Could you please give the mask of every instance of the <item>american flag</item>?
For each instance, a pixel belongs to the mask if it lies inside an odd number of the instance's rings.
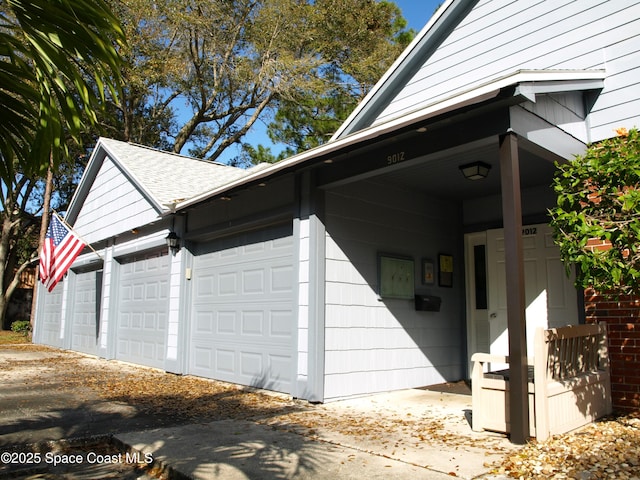
[[[55,212],[51,218],[40,257],[40,276],[41,282],[45,285],[49,292],[53,290],[58,282],[64,275],[85,246],[85,243],[70,229],[62,222]]]

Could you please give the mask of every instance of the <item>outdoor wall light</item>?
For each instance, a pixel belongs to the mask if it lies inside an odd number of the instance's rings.
[[[180,250],[180,239],[175,232],[171,231],[166,238],[166,241],[167,245],[171,251],[174,255]]]
[[[460,170],[466,179],[471,180],[478,180],[486,178],[491,168],[491,165],[480,161],[475,162],[459,166]]]

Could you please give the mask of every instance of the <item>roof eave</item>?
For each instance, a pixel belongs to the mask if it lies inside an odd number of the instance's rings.
[[[394,91],[404,85],[417,69],[423,65],[426,59],[431,56],[441,42],[459,22],[471,10],[478,0],[446,0],[438,9],[423,28],[355,109],[330,139],[337,139],[366,127],[373,123],[379,112],[393,97]]]
[[[515,100],[521,102],[531,98],[522,94],[522,89],[518,86],[525,86],[528,90],[538,88],[538,92],[578,90],[602,88],[605,76],[604,70],[574,70],[534,71],[522,70],[475,87],[440,100],[434,103],[381,124],[375,125],[288,158],[255,173],[248,175],[177,204],[171,213],[184,209],[252,182],[264,179],[321,158],[326,158],[345,149],[414,124],[419,124],[439,115],[496,98],[501,92],[508,88],[513,88]]]

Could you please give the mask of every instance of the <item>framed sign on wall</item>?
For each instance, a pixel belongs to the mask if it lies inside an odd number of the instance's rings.
[[[427,285],[433,285],[435,282],[435,267],[433,259],[423,258],[422,261],[422,284]]]
[[[449,254],[439,254],[439,286],[446,287],[453,287],[453,256]]]
[[[378,254],[379,296],[385,298],[408,299],[414,299],[414,262],[413,258],[387,254]]]

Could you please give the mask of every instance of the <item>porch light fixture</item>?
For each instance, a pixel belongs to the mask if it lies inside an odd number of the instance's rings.
[[[171,231],[165,239],[168,247],[174,255],[179,251],[180,247],[180,239],[175,232]]]
[[[466,179],[471,180],[478,180],[483,179],[487,177],[491,168],[491,165],[480,161],[475,162],[459,166],[460,170]]]

